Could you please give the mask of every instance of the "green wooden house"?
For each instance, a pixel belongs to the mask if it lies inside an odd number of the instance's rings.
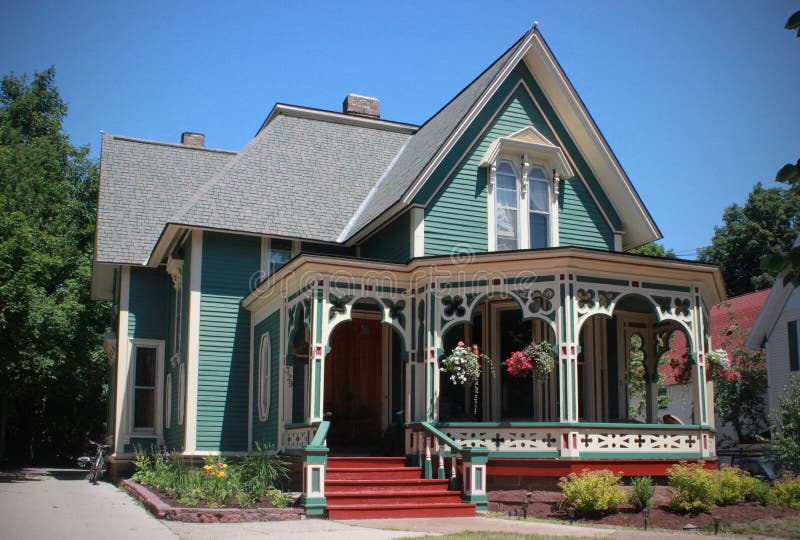
[[[303,470],[304,501],[309,514],[374,515],[420,515],[399,485],[392,492],[405,513],[361,508],[354,499],[338,500],[349,472],[360,467],[371,481],[406,474],[410,491],[419,476],[449,479],[471,511],[485,507],[487,490],[558,476],[587,467],[610,467],[628,474],[661,474],[679,459],[715,460],[713,387],[705,378],[704,352],[708,350],[708,308],[725,298],[719,268],[694,262],[630,255],[625,251],[660,238],[658,227],[539,31],[535,26],[422,126],[382,120],[377,99],[349,94],[340,113],[277,103],[253,139],[239,152],[205,148],[203,134],[184,133],[180,145],[104,134],[93,284],[94,297],[114,301],[115,319],[106,339],[111,387],[108,427],[115,467],[130,461],[137,446],[164,445],[187,456],[238,455],[265,445],[292,458]],[[685,334],[694,361],[692,417],[664,424],[658,410],[657,361],[673,331]],[[439,364],[459,342],[478,345],[490,359],[478,385],[454,385]],[[503,360],[532,341],[552,343],[556,364],[549,378],[518,378],[507,373]],[[430,502],[425,508],[456,513],[443,502]]]

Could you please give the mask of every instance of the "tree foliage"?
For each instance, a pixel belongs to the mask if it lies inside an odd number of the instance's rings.
[[[800,474],[800,376],[794,375],[791,379],[790,385],[785,388],[780,398],[777,410],[773,410],[770,417],[771,441],[778,453],[783,466],[788,469]]]
[[[743,207],[737,204],[730,205],[723,213],[723,225],[716,227],[711,246],[700,250],[698,260],[720,265],[730,296],[738,295],[770,287],[778,272],[761,268],[760,261],[764,256],[787,252],[800,231],[798,219],[800,212],[800,192],[777,187],[765,188],[757,182]]]
[[[105,362],[100,341],[110,306],[90,301],[91,262],[97,194],[97,164],[88,157],[89,147],[75,148],[61,128],[67,109],[56,87],[54,67],[38,73],[34,77],[7,75],[0,82],[0,455],[17,462],[50,459],[79,450],[87,433],[99,431],[98,421],[103,419]]]
[[[670,250],[665,249],[663,245],[655,242],[651,242],[630,250],[627,252],[634,254],[652,256],[670,258],[676,258],[675,250],[669,249]]]

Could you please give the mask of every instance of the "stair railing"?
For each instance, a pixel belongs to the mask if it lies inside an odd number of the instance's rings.
[[[310,444],[304,447],[301,452],[303,471],[303,491],[302,502],[308,516],[320,516],[324,514],[326,502],[325,491],[325,479],[327,464],[328,447],[326,443],[330,422],[324,419],[318,426]]]
[[[437,478],[446,479],[446,469],[445,462],[446,452],[450,453],[451,462],[450,473],[450,489],[458,489],[457,468],[457,461],[460,456],[462,469],[461,488],[463,501],[477,504],[478,511],[486,511],[488,503],[486,492],[486,469],[488,461],[489,449],[481,446],[464,447],[427,421],[406,424],[406,452],[415,466],[422,467],[424,479],[433,479],[433,454],[438,456]]]

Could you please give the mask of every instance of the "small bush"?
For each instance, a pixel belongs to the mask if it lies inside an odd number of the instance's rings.
[[[800,477],[786,472],[783,480],[775,483],[774,490],[774,498],[777,505],[785,507],[800,507]]]
[[[607,470],[595,471],[584,470],[580,475],[573,473],[566,477],[561,478],[558,485],[561,489],[565,504],[574,507],[578,515],[589,516],[601,515],[616,512],[618,506],[626,500],[626,495],[620,486],[621,476]]]
[[[149,455],[138,453],[134,460],[136,471],[132,478],[136,481],[154,488],[174,498],[181,504],[189,506],[197,506],[202,500],[209,507],[219,507],[237,504],[244,507],[251,506],[265,498],[275,506],[286,505],[289,499],[285,497],[275,488],[275,484],[288,478],[288,463],[257,444],[258,452],[230,461],[218,456],[209,456],[205,458],[202,468],[192,467],[179,456],[167,456],[155,452]]]
[[[745,501],[747,493],[747,478],[750,478],[749,474],[737,467],[724,466],[722,469],[712,472],[714,502],[718,505],[723,506],[743,502]]]
[[[768,482],[750,476],[746,476],[743,484],[744,500],[750,502],[755,502],[764,506],[772,504],[774,501],[774,496],[773,491]]]
[[[654,494],[655,494],[655,486],[651,477],[647,476],[643,477],[635,477],[631,478],[631,482],[632,490],[628,497],[629,503],[637,509],[642,510],[651,506]]]
[[[715,501],[715,491],[713,475],[700,464],[692,464],[682,463],[671,467],[668,471],[668,483],[673,493],[669,506],[674,510],[691,513],[711,510]]]

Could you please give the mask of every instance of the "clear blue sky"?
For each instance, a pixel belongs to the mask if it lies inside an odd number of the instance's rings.
[[[208,146],[239,150],[248,142],[276,101],[339,111],[343,97],[351,91],[379,97],[384,118],[421,124],[483,70],[536,21],[663,232],[665,245],[692,259],[695,248],[708,244],[724,208],[734,202],[742,203],[757,180],[771,186],[777,169],[800,158],[800,40],[782,26],[800,3],[788,1],[568,2],[564,1],[352,2],[207,2],[199,1],[81,2],[0,0],[0,73],[29,73],[55,64],[59,88],[70,107],[66,128],[75,143],[91,145],[94,156],[99,153],[100,131],[175,142],[183,130],[206,132]]]

